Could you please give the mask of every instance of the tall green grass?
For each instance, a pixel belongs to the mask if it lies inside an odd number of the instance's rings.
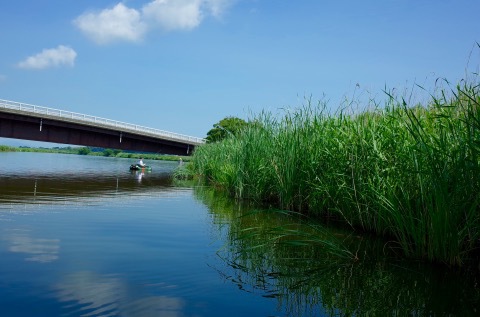
[[[241,134],[217,143],[207,144],[197,148],[192,159],[193,170],[212,184],[224,189],[237,198],[250,199],[284,209],[292,210],[316,216],[340,219],[356,230],[373,232],[388,237],[390,247],[395,248],[407,256],[455,265],[461,265],[471,258],[479,243],[480,210],[479,206],[480,192],[480,87],[477,80],[464,81],[452,88],[442,88],[424,104],[410,104],[406,99],[387,92],[387,101],[381,106],[373,100],[365,106],[366,111],[354,114],[345,109],[333,114],[329,113],[325,102],[315,105],[310,102],[295,111],[286,111],[281,118],[266,112],[258,114]]]

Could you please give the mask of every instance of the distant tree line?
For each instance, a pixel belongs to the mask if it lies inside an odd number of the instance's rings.
[[[49,153],[72,154],[83,155],[104,156],[109,157],[130,158],[137,159],[142,157],[146,160],[159,160],[178,161],[181,157],[184,162],[189,161],[190,157],[186,156],[168,155],[153,153],[143,153],[127,151],[123,151],[118,149],[114,149],[94,147],[73,147],[69,146],[65,147],[51,147],[53,148],[38,147],[40,148],[24,146],[17,147],[2,145],[0,145],[0,152],[28,152]]]

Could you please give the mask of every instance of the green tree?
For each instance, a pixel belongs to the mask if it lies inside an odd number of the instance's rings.
[[[115,156],[114,150],[113,150],[109,148],[105,149],[104,148],[103,155],[104,156],[108,157],[112,156]]]
[[[91,151],[92,150],[88,147],[83,147],[78,149],[78,154],[83,155],[88,155]]]
[[[225,138],[230,135],[237,135],[242,129],[246,127],[248,123],[244,120],[236,117],[227,117],[217,122],[219,123],[214,124],[212,129],[208,131],[206,139],[208,143],[221,141]]]

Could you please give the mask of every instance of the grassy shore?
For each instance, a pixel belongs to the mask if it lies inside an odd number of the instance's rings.
[[[10,146],[0,145],[0,152],[26,152],[49,153],[71,154],[84,155],[101,156],[125,158],[140,159],[138,158],[142,157],[146,160],[156,160],[177,161],[181,158],[185,162],[190,160],[190,157],[186,156],[168,155],[149,153],[139,153],[123,152],[119,150],[107,149],[100,149],[85,147],[61,147],[45,148],[41,147],[37,148],[31,147],[14,147]]]
[[[362,113],[353,113],[345,110],[331,115],[323,102],[313,106],[311,102],[294,111],[288,111],[280,118],[266,112],[257,115],[240,135],[197,148],[192,159],[192,170],[212,184],[229,192],[237,198],[250,199],[273,206],[322,218],[332,218],[340,220],[355,230],[370,232],[387,237],[387,247],[395,248],[405,256],[457,266],[473,261],[479,263],[478,252],[480,233],[480,87],[478,79],[463,81],[455,87],[441,88],[424,104],[410,104],[403,98],[387,93],[388,99],[382,106],[371,100]]]

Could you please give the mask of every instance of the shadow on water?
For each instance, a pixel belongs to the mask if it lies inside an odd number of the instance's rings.
[[[9,209],[13,207],[18,211],[18,206],[56,205],[60,204],[71,205],[85,205],[116,202],[120,202],[137,197],[163,197],[174,192],[178,194],[182,190],[172,185],[172,172],[179,163],[166,161],[148,162],[153,168],[152,170],[129,170],[132,159],[59,154],[51,153],[6,152],[0,154],[3,167],[0,173],[0,209]]]
[[[203,187],[196,187],[195,196],[210,208],[215,223],[225,236],[226,245],[217,253],[226,266],[214,268],[222,278],[237,285],[241,290],[276,299],[279,307],[287,316],[477,316],[480,312],[480,292],[478,271],[459,271],[445,267],[399,259],[387,246],[386,241],[358,236],[347,231],[328,229],[289,213],[267,210],[257,211],[248,206],[242,206]]]
[[[167,194],[172,190],[171,179],[171,175],[167,174],[137,171],[127,171],[119,175],[108,175],[74,174],[55,175],[39,174],[25,177],[19,176],[4,176],[0,178],[0,205],[4,208],[10,204],[16,205],[20,204],[25,205],[36,204],[53,204],[57,203],[70,204],[80,203],[84,204],[93,203],[100,200],[115,198],[120,199],[135,196],[148,196],[157,193],[161,195]]]

